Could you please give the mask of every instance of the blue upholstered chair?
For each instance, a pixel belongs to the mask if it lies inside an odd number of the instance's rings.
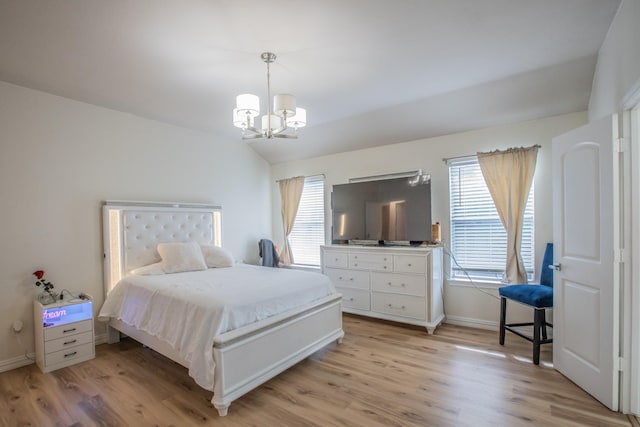
[[[540,356],[540,345],[553,342],[552,338],[547,338],[547,326],[552,327],[554,326],[546,321],[545,309],[553,308],[553,270],[549,268],[553,263],[553,243],[547,243],[543,259],[539,284],[517,284],[500,287],[499,292],[501,300],[500,325],[500,344],[504,346],[506,330],[511,332],[533,343],[533,363],[538,365]],[[534,322],[506,324],[506,311],[507,299],[532,307],[534,311]],[[515,329],[524,326],[533,326],[533,337],[528,336]]]

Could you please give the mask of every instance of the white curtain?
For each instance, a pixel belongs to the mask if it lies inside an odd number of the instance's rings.
[[[294,224],[304,185],[305,180],[304,176],[292,177],[294,178],[284,179],[279,181],[279,186],[281,197],[281,211],[284,234],[284,244],[280,255],[280,259],[284,265],[290,265],[294,263],[294,259],[290,247],[288,239]]]
[[[486,153],[477,153],[478,161],[488,188],[495,204],[498,214],[507,233],[507,255],[505,269],[505,277],[507,282],[513,284],[522,284],[527,283],[527,275],[520,252],[522,240],[523,217],[536,166],[538,146],[524,148],[514,148],[503,151],[497,151]]]

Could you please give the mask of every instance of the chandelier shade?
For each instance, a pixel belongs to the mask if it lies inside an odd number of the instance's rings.
[[[276,55],[269,52],[261,53],[261,59],[267,64],[267,113],[261,117],[261,128],[255,128],[253,119],[260,115],[260,100],[258,96],[251,94],[241,94],[236,97],[236,107],[233,111],[233,126],[242,129],[242,139],[281,138],[297,138],[297,129],[306,126],[306,109],[297,107],[295,97],[290,94],[276,94],[271,103],[270,72],[270,63],[275,61]],[[287,132],[290,128],[294,132]]]

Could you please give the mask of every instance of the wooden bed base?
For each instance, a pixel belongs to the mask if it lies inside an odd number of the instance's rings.
[[[333,341],[341,342],[344,335],[341,319],[341,296],[332,295],[311,305],[240,328],[215,337],[213,351],[215,370],[213,397],[211,401],[221,417],[226,415],[231,402],[277,375]],[[183,359],[165,342],[113,318],[109,324],[109,343],[117,342],[120,337],[119,331],[149,347],[172,360],[188,368],[189,364]]]

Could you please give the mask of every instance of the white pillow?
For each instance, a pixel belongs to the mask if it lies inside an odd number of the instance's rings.
[[[163,262],[156,263],[140,267],[133,270],[130,273],[134,275],[159,275],[164,274],[163,266]]]
[[[220,247],[213,245],[208,245],[202,244],[201,248],[207,267],[212,268],[231,267],[233,264],[233,257],[230,252]]]
[[[179,243],[175,242],[173,243],[161,243],[157,245],[157,250],[162,259],[162,267],[165,273],[172,273],[190,271],[206,270],[207,268],[200,246],[195,242],[189,242]]]

